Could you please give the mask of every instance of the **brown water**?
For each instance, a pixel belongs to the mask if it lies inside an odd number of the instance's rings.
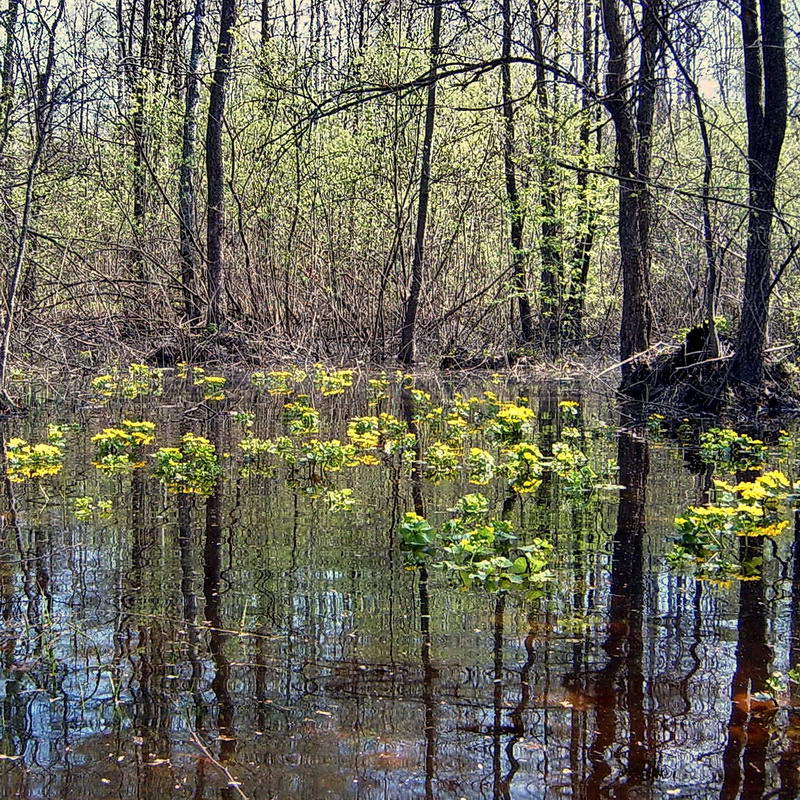
[[[326,512],[281,476],[241,478],[231,463],[211,498],[170,496],[142,473],[111,479],[91,467],[90,435],[122,414],[114,407],[68,412],[55,406],[28,422],[7,423],[5,434],[37,437],[46,421],[77,419],[84,427],[70,438],[70,461],[62,475],[43,484],[4,485],[0,557],[0,796],[27,798],[360,798],[792,798],[800,796],[800,719],[790,709],[800,698],[781,692],[779,707],[751,700],[772,672],[800,662],[800,563],[792,559],[792,533],[762,546],[767,560],[764,579],[719,587],[671,573],[664,559],[675,513],[700,498],[705,479],[692,474],[679,444],[646,439],[646,429],[617,435],[614,412],[591,396],[584,400],[586,420],[602,416],[612,424],[591,441],[599,457],[618,457],[623,490],[590,505],[572,503],[552,481],[513,511],[518,527],[545,535],[556,545],[556,578],[541,599],[454,590],[438,570],[406,570],[398,541],[398,519],[414,506],[410,478],[389,469],[358,468],[345,478],[361,502],[351,514]],[[230,452],[242,433],[228,417],[181,422],[183,406],[151,403],[138,410],[158,423],[163,442],[182,427],[205,433]],[[78,522],[71,510],[72,497],[111,496],[116,504],[112,519]],[[463,492],[463,486],[422,486],[424,509],[433,520]],[[533,406],[551,413],[563,395],[559,386],[525,387]],[[272,429],[280,400],[255,403],[257,431]],[[346,398],[329,398],[325,414],[337,420],[360,412]]]

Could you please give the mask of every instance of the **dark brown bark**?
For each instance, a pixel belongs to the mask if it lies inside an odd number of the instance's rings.
[[[501,50],[503,61],[501,68],[502,100],[502,110],[504,121],[503,154],[506,195],[510,220],[510,235],[511,263],[514,286],[517,297],[522,343],[531,343],[533,336],[533,327],[530,300],[528,295],[526,275],[526,251],[524,247],[524,232],[525,216],[519,194],[515,162],[515,125],[510,62],[513,29],[511,15],[511,0],[502,0],[502,20],[503,24]]]
[[[138,64],[133,72],[131,125],[133,138],[133,215],[134,237],[133,264],[136,277],[143,280],[146,278],[142,251],[147,211],[147,182],[146,115],[147,75],[149,71],[151,9],[151,0],[143,0],[142,23]]]
[[[222,139],[227,81],[229,77],[232,49],[232,32],[236,19],[235,0],[222,0],[219,33],[216,51],[216,58],[211,87],[206,134],[206,168],[208,201],[207,224],[207,257],[206,280],[208,298],[207,325],[218,330],[224,321],[223,299],[224,295],[224,275],[222,255],[222,243],[224,223],[224,168]]]
[[[781,0],[742,0],[740,9],[745,67],[745,104],[748,134],[748,165],[749,201],[745,280],[740,323],[731,371],[733,381],[756,388],[762,386],[772,280],[771,237],[774,211],[777,170],[786,129],[788,96],[784,25]]]
[[[411,274],[410,288],[405,306],[398,359],[405,364],[413,363],[415,356],[415,331],[425,264],[425,234],[427,222],[430,193],[432,148],[436,109],[436,98],[442,15],[442,0],[434,0],[431,40],[430,60],[423,142],[420,165],[420,185]]]
[[[14,97],[17,55],[15,46],[17,39],[17,22],[21,0],[8,0],[8,3],[3,24],[5,36],[2,63],[0,67],[0,155],[2,155],[10,134],[10,114]]]
[[[195,280],[198,250],[196,234],[196,196],[195,187],[197,120],[197,108],[199,100],[199,84],[198,69],[202,46],[202,35],[205,6],[204,0],[195,0],[193,15],[193,25],[186,81],[184,117],[182,128],[182,148],[179,175],[179,231],[183,309],[185,319],[190,322],[198,320],[201,314],[196,298]]]
[[[583,50],[582,64],[581,121],[579,132],[581,168],[576,177],[579,207],[576,227],[579,233],[569,261],[569,286],[563,309],[562,338],[574,345],[583,339],[583,321],[587,286],[599,210],[589,190],[589,170],[592,151],[600,151],[600,136],[599,131],[595,139],[596,144],[592,146],[592,127],[598,123],[598,110],[594,112],[590,93],[596,88],[597,72],[596,62],[597,52],[595,45],[596,19],[592,0],[584,0],[582,40]]]
[[[635,83],[633,97],[629,88],[631,84],[627,33],[621,20],[619,0],[602,0],[602,15],[609,46],[606,82],[607,95],[604,102],[613,122],[616,137],[619,192],[618,231],[623,291],[620,343],[623,386],[630,387],[636,383],[642,368],[635,357],[648,349],[652,325],[652,311],[650,303],[650,254],[651,202],[648,187],[652,141],[652,130],[656,91],[655,70],[660,50],[659,27],[654,23],[659,10],[652,4],[646,2],[639,35],[641,54],[639,80]]]
[[[52,93],[51,82],[56,63],[56,40],[65,9],[65,0],[59,0],[54,19],[48,24],[38,20],[47,30],[47,53],[39,75],[35,100],[35,128],[34,147],[26,171],[24,202],[19,232],[14,247],[14,256],[4,289],[5,310],[0,341],[0,407],[7,408],[13,404],[8,394],[6,375],[12,335],[17,307],[18,291],[28,248],[34,204],[34,192],[43,153],[52,129],[55,106]]]
[[[536,0],[531,0],[529,4],[530,9],[533,47],[536,62],[535,94],[539,111],[540,139],[542,148],[539,173],[541,218],[539,246],[540,262],[540,293],[542,341],[546,350],[551,356],[557,356],[561,348],[561,334],[563,287],[563,272],[560,247],[561,227],[557,218],[557,190],[553,150],[555,142],[551,103],[547,88],[541,18],[539,14]]]

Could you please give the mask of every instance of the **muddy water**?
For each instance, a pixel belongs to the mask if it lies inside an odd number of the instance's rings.
[[[145,402],[126,408],[47,409],[29,421],[7,424],[5,434],[37,438],[47,421],[79,421],[82,428],[68,437],[69,462],[60,477],[4,487],[0,568],[0,796],[12,798],[361,798],[792,798],[800,796],[800,725],[789,686],[775,703],[757,700],[771,673],[800,662],[800,565],[793,558],[793,535],[742,546],[764,550],[764,579],[716,586],[672,573],[664,559],[675,513],[701,497],[704,479],[692,473],[686,448],[640,428],[617,434],[618,413],[598,398],[582,397],[582,420],[595,432],[586,439],[599,457],[619,459],[621,491],[611,491],[592,504],[574,503],[553,480],[513,509],[517,528],[548,537],[556,545],[555,576],[541,599],[454,589],[439,570],[405,568],[398,540],[398,520],[419,501],[434,520],[465,490],[454,483],[414,486],[406,471],[361,466],[336,479],[353,488],[360,505],[352,512],[330,513],[311,500],[305,486],[282,475],[241,477],[234,455],[242,431],[228,415],[192,411],[186,420],[183,403]],[[91,464],[91,433],[122,416],[157,420],[160,444],[188,429],[208,435],[230,459],[210,498],[168,494],[142,471],[120,477],[103,476]],[[561,397],[577,398],[574,388],[518,387],[540,411],[543,438],[551,435]],[[73,498],[86,495],[114,500],[110,518],[75,519]],[[258,432],[276,429],[280,400],[232,404],[255,411]],[[366,411],[347,397],[326,399],[324,412],[333,421]]]

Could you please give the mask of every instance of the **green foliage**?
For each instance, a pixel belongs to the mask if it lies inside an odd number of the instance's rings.
[[[735,471],[753,469],[763,464],[767,455],[767,448],[762,441],[737,432],[731,429],[712,428],[700,435],[700,455],[702,460],[706,462],[725,466]]]
[[[406,512],[400,525],[400,534],[402,546],[406,553],[407,561],[411,564],[423,563],[425,559],[434,553],[437,543],[437,537],[433,528],[427,520],[414,512]]]
[[[8,440],[6,444],[6,475],[11,482],[20,483],[32,479],[36,479],[56,475],[62,471],[64,456],[63,448],[56,444],[46,443],[30,444],[21,438],[15,437]]]
[[[113,511],[113,501],[104,499],[96,499],[91,496],[74,497],[72,507],[75,517],[82,521],[87,521],[97,516],[101,519],[109,519]]]
[[[93,463],[97,468],[111,472],[123,472],[145,466],[143,448],[154,441],[155,427],[154,423],[146,421],[139,422],[123,420],[119,428],[106,428],[100,433],[93,436],[91,440],[95,445],[95,457]]]
[[[274,396],[289,395],[293,393],[297,385],[303,382],[307,378],[307,374],[298,367],[294,367],[290,370],[286,370],[265,372],[253,372],[250,377],[250,383],[255,387],[266,390],[269,394]]]
[[[316,364],[313,378],[314,384],[323,396],[331,396],[341,394],[353,385],[354,376],[354,372],[348,369],[328,371],[322,364]]]
[[[231,412],[231,417],[234,422],[244,428],[248,429],[253,427],[255,420],[255,415],[253,412],[243,411]]]
[[[297,402],[289,403],[284,406],[284,420],[286,424],[287,430],[291,436],[300,436],[319,432],[320,418],[319,412],[299,399]]]
[[[187,432],[181,439],[180,447],[159,448],[153,455],[154,464],[153,475],[166,487],[168,492],[204,495],[211,495],[221,470],[217,457],[215,446],[206,438]]]
[[[679,536],[667,557],[672,566],[693,568],[698,578],[713,580],[747,579],[757,577],[761,564],[760,558],[743,563],[738,562],[733,544],[738,537],[775,537],[788,527],[789,521],[783,518],[791,484],[782,472],[771,471],[746,482],[731,485],[719,480],[715,481],[718,503],[690,507],[674,521]]]
[[[145,364],[131,363],[125,372],[115,370],[106,374],[95,377],[91,382],[91,386],[95,395],[103,399],[114,398],[130,400],[147,397],[160,397],[163,393],[163,374],[161,370],[152,368]]]

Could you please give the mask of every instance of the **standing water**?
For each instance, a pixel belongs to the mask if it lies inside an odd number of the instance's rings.
[[[344,371],[256,373],[239,387],[196,369],[171,377],[137,366],[95,379],[85,402],[69,407],[44,401],[30,419],[6,421],[0,553],[0,796],[11,798],[360,798],[795,798],[800,792],[800,585],[789,485],[796,471],[794,436],[783,431],[768,442],[720,428],[699,438],[694,425],[626,414],[574,386],[470,379],[462,384],[398,375],[364,377]]]

